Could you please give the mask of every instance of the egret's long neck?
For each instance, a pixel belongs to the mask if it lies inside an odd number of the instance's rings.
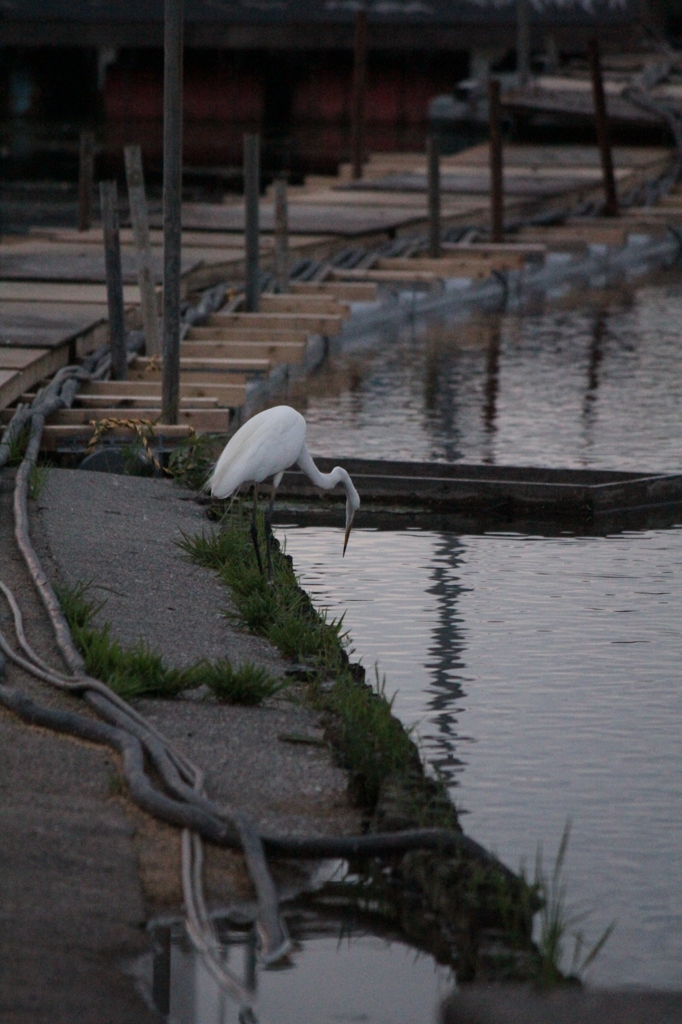
[[[354,489],[348,473],[342,468],[337,466],[329,473],[322,473],[315,464],[305,444],[297,461],[300,468],[314,485],[329,491],[339,483],[343,485],[347,495]]]

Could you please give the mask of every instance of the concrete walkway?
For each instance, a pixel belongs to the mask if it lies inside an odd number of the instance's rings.
[[[18,1024],[80,1020],[84,1024],[140,1024],[153,1019],[124,968],[149,945],[143,925],[155,912],[181,910],[179,832],[142,814],[120,790],[117,756],[100,748],[27,727],[0,709],[0,1020]],[[111,622],[113,634],[127,645],[141,639],[161,651],[171,664],[187,664],[203,657],[253,661],[280,675],[286,666],[267,642],[241,632],[224,618],[230,602],[224,587],[207,571],[193,566],[174,543],[182,534],[209,527],[200,507],[170,482],[51,469],[44,489],[31,507],[33,537],[50,578],[56,583],[92,581],[94,594],[108,599],[100,618]],[[214,703],[144,700],[137,705],[206,771],[208,793],[223,802],[245,807],[269,830],[304,833],[349,833],[359,830],[358,814],[347,805],[347,780],[324,747],[286,742],[288,733],[322,736],[318,719],[294,701],[275,698],[261,708],[236,708]],[[59,659],[48,624],[12,539],[10,473],[0,476],[0,578],[13,589],[25,612],[28,636],[40,654],[57,667]],[[209,848],[206,868],[207,892],[214,906],[252,897],[240,855]],[[9,665],[6,679],[39,701],[87,712],[81,700],[57,693]],[[279,873],[280,884],[293,889],[304,883],[302,873]],[[9,615],[0,609],[2,628],[9,634]]]

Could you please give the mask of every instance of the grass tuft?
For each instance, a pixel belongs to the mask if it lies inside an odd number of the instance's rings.
[[[562,972],[566,941],[570,936],[575,944],[568,978],[578,980],[599,953],[615,928],[615,920],[608,925],[595,943],[588,949],[583,931],[574,928],[587,917],[589,912],[573,914],[569,911],[567,903],[567,890],[563,874],[571,827],[570,818],[564,828],[552,872],[548,875],[543,866],[542,849],[538,847],[536,857],[534,887],[542,903],[540,911],[540,933],[538,941],[539,958],[537,983],[544,986],[552,986],[564,982],[567,978]]]
[[[175,482],[190,489],[199,490],[203,488],[217,458],[228,439],[228,435],[201,435],[193,434],[184,439],[174,448],[169,457],[168,468]]]
[[[214,663],[203,660],[194,665],[179,669],[168,667],[160,654],[141,641],[131,647],[125,647],[111,635],[111,625],[107,621],[101,626],[94,625],[93,620],[106,603],[88,596],[92,584],[82,582],[70,587],[58,588],[57,593],[75,643],[83,657],[89,674],[104,681],[125,699],[144,696],[173,697],[184,690],[206,685],[221,699],[230,703],[253,705],[278,692],[285,684],[273,678],[264,670],[248,662],[234,668],[226,658]]]

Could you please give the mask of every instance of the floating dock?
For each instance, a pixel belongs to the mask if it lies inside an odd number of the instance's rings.
[[[634,509],[660,506],[682,501],[682,474],[651,474],[597,470],[557,469],[375,460],[315,458],[320,471],[327,472],[340,463],[350,474],[364,504],[395,505],[468,513],[493,511],[516,517],[525,515],[589,517]],[[287,470],[278,491],[279,496],[295,499],[309,499],[320,494],[300,470]],[[341,490],[330,497],[345,500]]]
[[[488,144],[441,158],[442,257],[427,257],[426,161],[423,154],[372,154],[359,183],[350,180],[349,168],[342,164],[338,177],[310,177],[304,186],[289,188],[291,287],[287,294],[275,294],[272,276],[274,211],[269,194],[261,202],[260,260],[265,282],[257,314],[240,309],[245,264],[243,200],[231,197],[221,204],[184,204],[182,293],[189,302],[205,289],[226,281],[227,304],[198,324],[184,326],[180,357],[181,395],[179,425],[162,429],[166,440],[186,436],[192,431],[225,433],[246,401],[250,385],[287,366],[300,371],[315,344],[318,350],[344,330],[357,305],[392,300],[401,289],[437,289],[452,278],[474,282],[543,262],[551,251],[587,252],[590,246],[623,247],[633,235],[657,238],[682,225],[682,192],[675,190],[657,207],[630,206],[621,218],[602,219],[571,214],[601,200],[602,190],[597,148],[576,146],[508,146],[505,150],[505,217],[516,228],[497,246],[486,240],[489,206]],[[36,228],[27,236],[4,238],[0,244],[0,424],[10,420],[16,401],[29,401],[41,384],[63,366],[78,360],[109,339],[102,230]],[[86,444],[100,421],[108,420],[110,434],[130,434],[125,419],[159,420],[161,405],[161,368],[158,360],[137,357],[129,367],[128,380],[85,385],[71,408],[55,412],[46,426],[43,444],[49,450]],[[672,167],[673,151],[662,148],[615,148],[614,159],[619,194],[632,197],[661,179]],[[121,230],[123,284],[128,329],[140,329],[141,322],[132,229]],[[162,232],[152,219],[151,242],[157,280],[160,284]]]

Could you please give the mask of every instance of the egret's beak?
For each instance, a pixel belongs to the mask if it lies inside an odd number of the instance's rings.
[[[351,530],[352,522],[347,524],[345,532],[345,535],[342,558],[345,554]]]

